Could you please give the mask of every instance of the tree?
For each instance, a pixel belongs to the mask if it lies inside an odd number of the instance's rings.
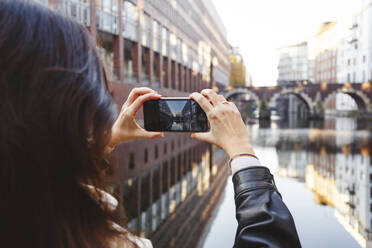
[[[261,100],[260,104],[259,113],[259,119],[264,119],[269,120],[271,118],[270,114],[270,110],[268,106],[268,104],[266,98],[262,99],[264,100]]]

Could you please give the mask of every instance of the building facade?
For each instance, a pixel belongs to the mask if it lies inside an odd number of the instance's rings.
[[[338,37],[338,27],[336,22],[326,22],[321,24],[318,31],[315,36],[315,49],[314,72],[314,83],[333,83],[337,81],[337,59]]]
[[[355,2],[355,9],[349,14],[351,15],[340,22],[340,33],[339,42],[337,82],[340,83],[357,83],[372,82],[372,9],[372,1],[368,0],[360,0]],[[336,109],[339,111],[353,111],[357,110],[357,104],[347,95],[338,93],[336,101]]]
[[[282,47],[278,49],[279,55],[278,74],[279,76],[277,81],[278,85],[296,85],[299,83],[303,84],[303,83],[307,84],[309,80],[309,75],[308,50],[308,46],[307,42],[303,42],[296,44]],[[277,109],[279,114],[283,116],[293,115],[297,116],[304,112],[306,112],[304,104],[296,96],[292,95],[286,95],[281,98],[277,104]]]
[[[307,42],[303,42],[301,43],[292,45],[279,48],[278,50],[279,54],[279,58],[278,71],[279,75],[278,80],[278,85],[294,84],[298,82],[308,81],[308,71],[307,48]]]
[[[226,38],[226,30],[212,3],[208,0],[173,1],[163,0],[34,0],[62,14],[73,18],[87,27],[96,39],[96,46],[103,62],[110,82],[109,89],[119,110],[133,87],[146,86],[156,89],[163,96],[187,96],[194,91],[199,91],[204,88],[219,87],[224,88],[228,85],[230,68],[229,55],[230,46]],[[108,190],[118,198],[120,207],[119,211],[127,217],[129,228],[139,235],[152,238],[155,247],[190,247],[190,241],[186,242],[181,238],[183,234],[191,236],[191,231],[196,230],[201,234],[203,225],[209,220],[204,215],[209,216],[221,192],[221,187],[227,176],[227,170],[219,167],[224,165],[224,153],[207,144],[193,140],[186,134],[166,134],[164,139],[149,140],[143,141],[139,140],[117,146],[111,160],[117,168],[110,174],[109,181],[111,186]],[[138,118],[141,124],[143,114],[139,113]],[[197,234],[192,234],[196,237],[192,242],[197,242],[198,238]],[[178,228],[169,228],[176,222]]]
[[[246,86],[246,70],[243,58],[239,51],[240,50],[236,47],[235,47],[231,49],[230,54],[230,72],[229,85],[232,87],[242,87]]]
[[[341,83],[349,82],[350,83],[364,83],[362,82],[372,81],[372,0],[360,0],[356,5],[356,9],[351,13],[351,17],[347,19],[344,24],[344,31],[340,41],[340,61],[338,65],[339,69],[338,80]]]

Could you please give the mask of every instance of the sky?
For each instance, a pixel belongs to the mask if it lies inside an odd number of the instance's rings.
[[[275,50],[281,46],[293,44],[304,41],[315,32],[319,24],[326,21],[333,21],[346,17],[357,0],[227,0],[212,0],[227,30],[227,38],[231,45],[239,47],[245,63],[247,71],[252,75],[254,86],[260,86],[275,85],[277,78],[278,52]]]
[[[187,101],[168,101],[168,105],[172,113],[172,114],[176,115],[177,113],[182,111]]]

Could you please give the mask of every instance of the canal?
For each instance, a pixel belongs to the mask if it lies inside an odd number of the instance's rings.
[[[255,124],[247,126],[256,153],[264,165],[269,167],[275,176],[277,185],[283,197],[284,201],[293,215],[301,242],[304,247],[372,247],[372,193],[371,132],[368,122],[349,118],[327,118],[321,122],[311,122],[279,121],[268,124]],[[232,247],[237,226],[235,218],[235,209],[231,176],[227,180],[227,184],[200,243],[199,247],[209,248],[216,247]]]

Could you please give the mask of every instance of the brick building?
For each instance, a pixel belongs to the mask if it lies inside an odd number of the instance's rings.
[[[163,96],[188,96],[191,92],[210,87],[224,88],[228,85],[230,65],[229,58],[229,44],[226,38],[226,31],[212,3],[208,0],[79,0],[36,0],[58,12],[76,19],[88,28],[96,40],[96,45],[103,61],[110,81],[110,87],[115,103],[120,107],[133,87],[146,86],[156,89]],[[140,235],[154,238],[154,245],[167,244],[166,247],[187,247],[187,243],[177,242],[178,233],[170,236],[163,235],[164,225],[172,226],[172,221],[177,223],[177,216],[181,217],[186,214],[190,217],[179,225],[180,230],[186,228],[185,234],[190,231],[189,220],[199,227],[207,221],[206,215],[214,209],[206,203],[206,199],[218,200],[212,186],[216,183],[222,184],[226,181],[220,179],[227,176],[226,169],[217,169],[224,160],[224,154],[210,145],[192,140],[188,134],[167,134],[165,138],[156,140],[136,141],[120,145],[115,150],[112,160],[116,167],[109,180],[112,186],[109,190],[119,199],[120,211],[125,210],[130,228]],[[188,205],[209,206],[195,213]],[[190,213],[177,213],[180,208],[190,209]],[[173,245],[169,245],[170,240],[165,237],[172,238]],[[173,231],[166,230],[170,235]],[[171,229],[177,232],[177,227]],[[138,118],[142,118],[140,112]],[[199,219],[200,223],[194,221]]]

